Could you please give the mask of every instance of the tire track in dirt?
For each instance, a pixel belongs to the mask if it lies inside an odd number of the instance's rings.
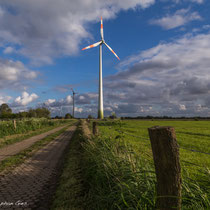
[[[56,132],[62,129],[68,125],[64,125],[53,129],[44,133],[37,135],[21,141],[4,147],[0,149],[0,162],[5,159],[20,152],[21,151],[29,147],[38,141],[39,141],[44,138],[51,134]]]
[[[32,157],[28,159],[22,164],[9,173],[3,174],[0,175],[0,209],[37,209],[41,210],[48,209],[54,192],[56,187],[56,182],[57,178],[60,173],[60,167],[62,164],[62,159],[64,152],[67,147],[76,128],[76,126],[72,126],[63,133],[48,144],[35,153]]]

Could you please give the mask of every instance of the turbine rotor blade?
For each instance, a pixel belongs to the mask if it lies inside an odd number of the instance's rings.
[[[119,61],[120,59],[117,55],[112,49],[109,45],[104,42],[104,43],[111,52],[116,56]]]
[[[103,21],[101,16],[101,30],[100,28],[101,37],[102,41],[104,39],[103,26]]]
[[[86,47],[81,50],[84,50],[95,47],[102,43],[102,41],[98,42],[89,46]]]

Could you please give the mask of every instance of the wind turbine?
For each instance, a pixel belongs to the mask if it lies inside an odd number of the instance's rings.
[[[98,108],[98,117],[99,119],[103,119],[104,118],[103,107],[103,91],[102,74],[102,45],[105,44],[108,49],[120,60],[116,53],[114,52],[110,46],[106,43],[104,39],[103,28],[103,21],[101,16],[101,27],[100,31],[101,37],[101,41],[100,41],[96,43],[86,47],[81,50],[84,50],[95,47],[99,45],[100,45],[99,54],[99,91]]]
[[[73,88],[71,88],[73,95],[73,119],[74,117],[74,105],[75,101],[74,98],[75,94],[78,94],[74,92]]]

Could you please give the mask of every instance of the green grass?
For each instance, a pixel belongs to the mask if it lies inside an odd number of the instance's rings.
[[[180,146],[188,149],[192,149],[208,153],[210,153],[210,121],[151,121],[130,120],[126,121],[120,121],[112,125],[108,125],[114,122],[101,122],[99,128],[102,136],[115,138],[117,135],[121,135],[125,140],[131,144],[136,152],[142,154],[142,155],[147,154],[145,158],[150,155],[152,159],[152,154],[151,147],[148,134],[148,128],[156,125],[161,126],[171,126],[175,128],[177,140]],[[200,174],[200,168],[196,168],[190,164],[185,162],[190,162],[200,166],[203,168],[210,168],[210,155],[199,153],[192,152],[184,149],[180,148],[180,156],[182,163],[192,171],[192,177]],[[137,137],[129,136],[131,135],[139,136]],[[123,134],[118,131],[124,132]]]
[[[87,189],[89,189],[87,196],[87,207],[84,209],[154,209],[156,196],[155,188],[156,180],[154,167],[151,148],[147,128],[154,126],[170,126],[175,127],[177,139],[180,146],[205,152],[210,153],[209,141],[210,139],[210,121],[142,121],[132,120],[130,121],[103,121],[99,122],[99,126],[100,136],[87,141],[83,144],[84,150],[84,156],[85,168],[84,173]],[[210,209],[210,169],[210,156],[201,153],[197,153],[182,149],[180,149],[180,155],[182,170],[182,209]],[[131,136],[132,134],[139,137]]]
[[[0,121],[0,128],[1,126],[0,133],[0,138],[2,138],[6,136],[17,134],[21,134],[26,133],[30,131],[34,131],[38,129],[41,129],[46,127],[59,125],[63,123],[65,123],[69,120],[55,120],[43,118],[32,118],[28,119],[16,120],[16,129],[15,129],[13,124],[13,120],[4,121]]]
[[[68,148],[68,152],[65,157],[64,163],[64,167],[59,182],[54,199],[54,200],[51,207],[52,210],[58,210],[63,209],[61,210],[67,209],[65,210],[73,209],[75,210],[84,209],[85,200],[84,195],[84,184],[83,186],[84,180],[82,175],[83,171],[83,151],[80,143],[84,141],[82,134],[81,127],[79,126],[75,132],[71,140]]]
[[[8,158],[2,161],[1,160],[0,167],[0,172],[5,171],[9,171],[14,167],[15,167],[20,164],[24,162],[24,160],[30,157],[38,150],[53,140],[67,129],[69,126],[74,124],[74,122],[70,122],[72,123],[68,123],[68,125],[59,131],[55,132],[56,133],[51,134],[48,136],[37,142],[30,147],[24,150],[19,153]]]

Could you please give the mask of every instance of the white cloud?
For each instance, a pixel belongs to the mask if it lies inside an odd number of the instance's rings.
[[[24,91],[23,93],[22,91],[22,96],[17,97],[14,102],[18,105],[23,106],[24,106],[34,101],[38,98],[38,97],[39,96],[34,93],[31,94],[31,95],[28,93]]]
[[[203,0],[172,0],[176,3],[187,2],[192,2],[196,3],[201,4],[205,1]]]
[[[180,110],[186,110],[186,106],[182,104],[180,104],[179,107]]]
[[[0,96],[0,105],[4,103],[8,103],[12,98],[13,97],[7,96]]]
[[[23,63],[19,61],[15,61],[9,60],[0,59],[0,89],[9,88],[17,88],[25,87],[26,84],[37,77],[37,73],[26,68]]]
[[[192,12],[190,13],[189,9],[180,9],[182,10],[178,10],[172,15],[168,15],[159,19],[156,19],[150,20],[150,24],[157,25],[161,26],[162,28],[167,30],[172,29],[177,27],[182,26],[192,21],[196,20],[200,20],[202,19],[200,15],[196,12]]]
[[[69,96],[65,96],[67,97],[59,100],[53,99],[49,99],[44,102],[43,105],[49,107],[56,107],[67,106],[72,105],[72,102],[73,100],[71,95],[67,95]]]
[[[71,96],[69,94],[66,98],[66,102],[68,103],[72,103],[73,100]]]
[[[80,101],[81,100],[84,100],[86,98],[83,96],[79,96]]]
[[[75,112],[77,112],[81,113],[83,110],[84,109],[80,107],[79,109],[79,107],[75,107]]]
[[[47,106],[49,106],[55,102],[57,101],[54,99],[49,99],[43,103]]]
[[[52,63],[53,58],[65,55],[73,55],[78,53],[79,45],[82,39],[85,38],[91,37],[88,31],[88,23],[92,23],[100,20],[100,16],[102,15],[104,19],[107,19],[115,17],[117,13],[121,10],[135,9],[137,7],[146,8],[153,4],[156,0],[111,0],[107,1],[95,0],[90,0],[86,1],[82,0],[60,0],[62,1],[54,0],[35,1],[21,0],[9,0],[0,2],[0,44],[6,44],[10,43],[20,45],[20,50],[18,52],[27,57],[29,57],[34,64]]]
[[[10,47],[6,47],[3,52],[5,54],[9,54],[14,52],[15,51],[14,48],[13,48],[9,46]]]

